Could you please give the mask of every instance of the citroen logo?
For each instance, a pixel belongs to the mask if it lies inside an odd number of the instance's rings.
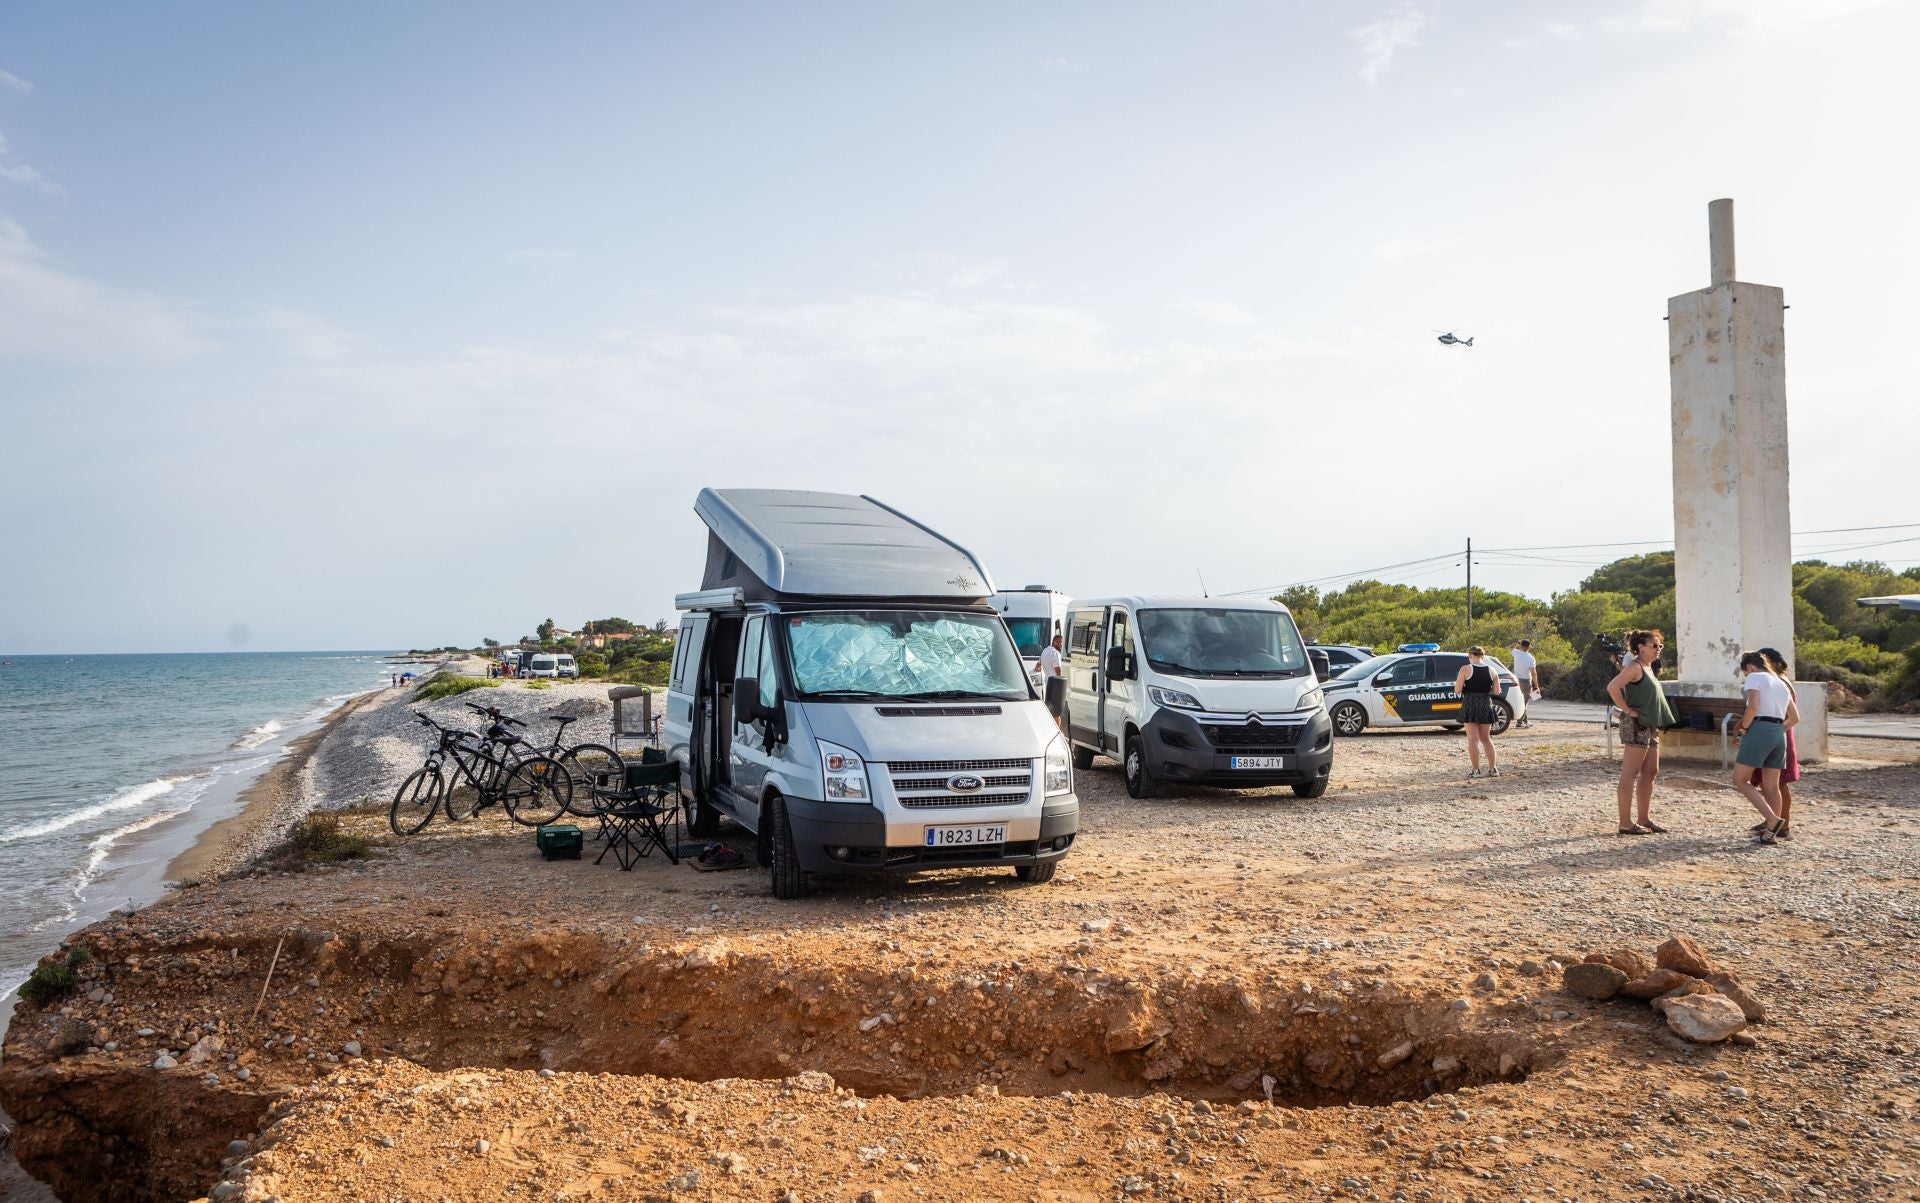
[[[979,776],[971,774],[954,774],[947,779],[947,788],[953,792],[972,792],[984,788],[985,780]]]
[[[1247,726],[1264,726],[1263,721],[1257,713],[1250,713],[1247,720]]]

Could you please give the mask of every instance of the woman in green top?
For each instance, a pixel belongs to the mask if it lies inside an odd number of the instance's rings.
[[[1660,730],[1675,721],[1657,676],[1657,660],[1664,645],[1659,631],[1636,631],[1627,636],[1628,653],[1619,672],[1606,687],[1614,705],[1621,710],[1622,768],[1616,790],[1620,835],[1664,833],[1666,829],[1651,820],[1649,812],[1655,778],[1658,771]],[[1637,820],[1632,817],[1637,796]]]

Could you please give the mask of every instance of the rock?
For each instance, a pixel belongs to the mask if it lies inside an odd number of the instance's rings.
[[[1621,993],[1643,1000],[1651,1000],[1665,994],[1686,983],[1698,980],[1678,971],[1664,968],[1655,968],[1650,972],[1627,983],[1621,988]]]
[[[1542,972],[1543,968],[1539,962],[1531,959],[1523,959],[1517,968],[1517,973],[1528,977],[1537,976]]]
[[[1656,952],[1658,966],[1674,970],[1698,978],[1708,978],[1718,971],[1718,967],[1698,942],[1687,936],[1674,936],[1659,946]]]
[[[1604,1000],[1614,997],[1627,982],[1627,975],[1617,967],[1603,962],[1585,962],[1567,966],[1563,975],[1563,986],[1566,991],[1580,997],[1596,1000]]]
[[[1644,976],[1655,967],[1645,956],[1631,949],[1618,948],[1602,952],[1593,953],[1584,958],[1585,962],[1611,964],[1627,975],[1630,980]]]
[[[236,1076],[239,1081],[246,1082],[250,1080],[252,1075],[250,1068],[242,1067],[236,1071]]]
[[[474,1148],[476,1153],[481,1156],[486,1156],[490,1151],[491,1147],[490,1142],[483,1138],[476,1141]]]
[[[537,1076],[544,1080],[552,1080],[557,1076],[555,1071],[550,1068],[543,1068],[537,1071]]]
[[[1435,1058],[1432,1062],[1432,1069],[1434,1074],[1441,1077],[1448,1076],[1459,1071],[1462,1066],[1460,1059],[1452,1056],[1443,1056]]]
[[[169,1070],[177,1067],[179,1062],[165,1051],[158,1055],[153,1063],[153,1068],[157,1070]]]
[[[1103,917],[1082,921],[1081,930],[1085,932],[1096,933],[1108,930],[1112,925],[1112,919]]]
[[[1510,1052],[1503,1052],[1499,1058],[1498,1072],[1501,1077],[1510,1077],[1520,1068],[1520,1059]]]
[[[696,1169],[690,1169],[669,1180],[666,1185],[670,1191],[677,1191],[690,1192],[698,1189],[702,1177],[700,1171]]]
[[[150,1028],[142,1028],[137,1030],[136,1035],[141,1038],[150,1038],[157,1034],[156,1029]]]
[[[1714,992],[1712,987],[1699,979],[1684,976],[1683,982],[1654,1000],[1654,1002],[1700,994],[1710,994]]]
[[[1475,988],[1484,991],[1493,991],[1498,989],[1499,983],[1498,977],[1491,972],[1483,972],[1476,977],[1473,983]]]
[[[858,1197],[858,1203],[884,1203],[883,1195],[879,1190],[869,1189],[861,1193]]]
[[[1144,1049],[1172,1032],[1172,1024],[1163,1018],[1151,1001],[1140,995],[1125,1000],[1110,1013],[1105,1038],[1105,1047],[1109,1053]]]
[[[88,1001],[96,1003],[102,1002],[105,998],[106,992],[104,988],[94,988],[88,992],[86,996]]]
[[[689,968],[701,969],[710,968],[724,963],[730,954],[729,946],[725,940],[718,939],[701,943],[686,955],[685,962]]]
[[[1743,1047],[1756,1047],[1759,1042],[1753,1034],[1743,1030],[1734,1034],[1730,1039],[1730,1043]]]
[[[714,1161],[726,1174],[735,1175],[745,1172],[748,1168],[748,1164],[745,1158],[735,1153],[728,1152],[715,1155]]]
[[[857,1025],[859,1031],[863,1033],[869,1033],[875,1030],[882,1022],[881,1017],[876,1015],[861,1019]]]
[[[1738,975],[1729,970],[1721,970],[1709,976],[1707,980],[1716,992],[1727,997],[1736,1003],[1750,1023],[1764,1022],[1767,1014],[1766,1007],[1744,985]]]
[[[341,1051],[343,1055],[350,1057],[357,1058],[362,1056],[362,1045],[357,1041],[348,1041],[342,1046]]]
[[[190,1064],[204,1064],[224,1048],[224,1040],[215,1034],[202,1037],[187,1050],[186,1057]]]
[[[824,1072],[809,1070],[785,1079],[785,1084],[793,1091],[811,1093],[832,1093],[836,1087],[834,1079]]]
[[[1414,1047],[1412,1041],[1404,1041],[1376,1057],[1376,1065],[1381,1068],[1389,1068],[1406,1060],[1410,1057]]]
[[[244,1189],[240,1183],[229,1180],[217,1183],[209,1193],[209,1199],[216,1201],[225,1200],[240,1195]]]
[[[245,1157],[250,1147],[247,1141],[237,1139],[229,1142],[226,1152],[226,1156],[234,1158]]]
[[[1747,1020],[1737,1004],[1725,996],[1716,994],[1698,994],[1660,1001],[1656,1004],[1664,1014],[1669,1027],[1682,1038],[1697,1043],[1716,1043],[1727,1039],[1746,1026]]]

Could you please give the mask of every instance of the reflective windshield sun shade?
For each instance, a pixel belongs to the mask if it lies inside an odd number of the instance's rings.
[[[892,695],[953,692],[1011,699],[1028,696],[1024,670],[997,617],[923,611],[827,612],[787,617],[787,635],[795,684],[802,693],[865,692]]]

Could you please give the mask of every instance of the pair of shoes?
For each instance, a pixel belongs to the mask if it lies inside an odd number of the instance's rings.
[[[1640,835],[1651,834],[1650,830],[1636,823],[1625,827],[1619,828],[1617,834],[1622,835]]]
[[[1642,827],[1650,833],[1658,833],[1663,834],[1668,833],[1668,829],[1648,819],[1646,820],[1639,820],[1636,825]]]
[[[700,864],[716,867],[729,867],[740,863],[744,857],[736,850],[720,843],[710,843],[703,848],[697,858]]]
[[[1486,771],[1485,776],[1498,778],[1501,774],[1501,773],[1498,767],[1493,767]]]
[[[1473,780],[1478,779],[1484,776],[1482,770],[1475,768],[1470,771],[1466,780]]]

